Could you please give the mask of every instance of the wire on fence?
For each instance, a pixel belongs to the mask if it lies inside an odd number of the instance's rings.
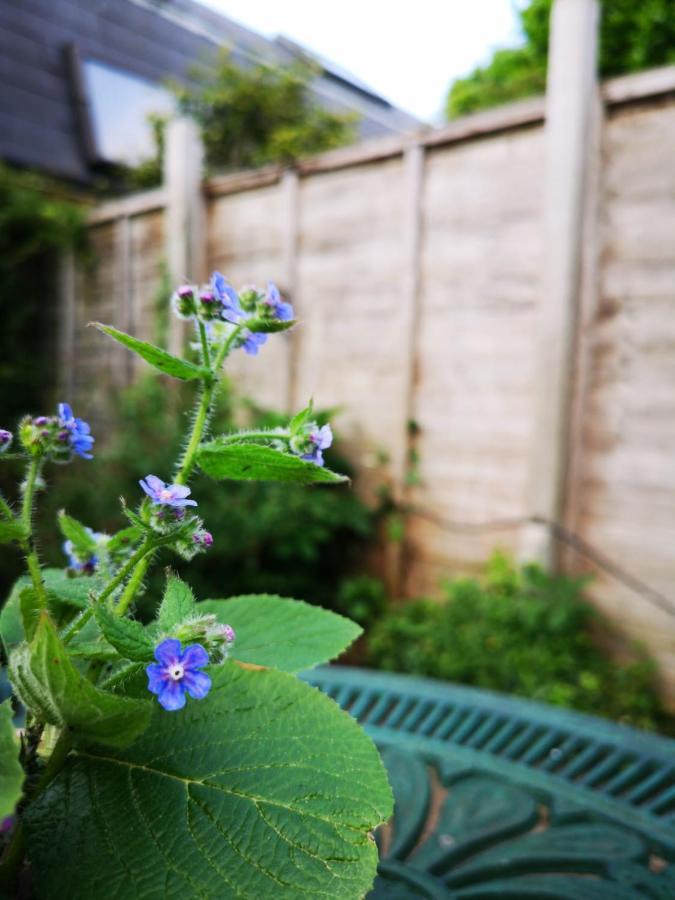
[[[548,527],[557,541],[568,546],[629,589],[675,619],[675,602],[665,595],[622,567],[603,552],[598,550],[578,535],[559,523],[540,516],[516,517],[489,520],[485,522],[465,522],[449,520],[416,507],[409,507],[407,512],[432,522],[445,530],[456,533],[479,532],[516,528],[531,524],[538,524]]]

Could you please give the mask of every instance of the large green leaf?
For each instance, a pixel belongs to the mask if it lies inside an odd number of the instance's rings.
[[[19,744],[12,721],[11,701],[7,700],[0,705],[0,820],[12,813],[21,795],[24,774],[19,759]]]
[[[56,628],[47,614],[43,612],[31,643],[15,648],[10,657],[10,679],[20,699],[42,720],[56,726],[69,728],[76,742],[101,743],[113,746],[125,746],[135,739],[147,726],[151,712],[151,703],[114,696],[98,689],[75,668],[59,638]]]
[[[150,661],[153,657],[154,645],[141,623],[122,616],[117,616],[102,604],[97,604],[94,611],[96,620],[106,640],[125,658],[132,661]]]
[[[159,706],[146,733],[126,751],[73,753],[65,768],[27,812],[28,847],[37,896],[73,900],[183,900],[187,898],[273,900],[361,898],[367,893],[374,876],[378,853],[369,832],[391,815],[392,800],[385,772],[373,743],[352,719],[323,694],[287,674],[272,670],[250,672],[228,663],[211,671],[214,686],[206,700],[190,702],[181,713],[165,713]]]
[[[339,615],[301,601],[270,595],[237,596],[226,600],[206,600],[197,605],[198,612],[215,614],[219,622],[232,625],[237,638],[230,655],[239,661],[294,672],[313,667],[338,655],[362,633],[362,629],[352,621]]]
[[[201,446],[198,452],[198,464],[205,473],[217,479],[289,482],[305,484],[320,483],[340,483],[348,480],[346,476],[340,475],[324,467],[267,446],[250,443],[225,443],[217,439]]]
[[[185,381],[200,379],[206,374],[206,370],[187,361],[172,355],[159,347],[133,337],[112,327],[93,321],[92,325],[124,346],[141,357],[156,369],[172,377]]]

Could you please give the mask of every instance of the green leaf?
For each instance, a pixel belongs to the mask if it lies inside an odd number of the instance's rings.
[[[23,631],[27,639],[32,640],[42,611],[37,593],[32,585],[22,588],[19,595],[20,601],[21,617],[23,625]]]
[[[12,814],[21,795],[24,773],[19,760],[19,743],[12,720],[12,712],[11,703],[9,699],[0,704],[0,819]]]
[[[362,633],[362,629],[352,621],[339,615],[301,601],[270,595],[236,596],[225,600],[206,600],[197,605],[198,612],[215,614],[219,622],[230,625],[235,629],[236,639],[230,655],[239,661],[295,673],[327,661],[341,653]]]
[[[26,812],[27,841],[36,894],[42,898],[152,900],[185,897],[219,900],[246,898],[353,900],[367,894],[375,874],[378,853],[369,832],[391,815],[392,801],[385,771],[373,743],[352,718],[327,697],[290,675],[272,670],[251,672],[227,663],[212,670],[213,688],[202,702],[190,701],[184,712],[166,713],[158,705],[148,731],[126,751],[73,753],[62,771]]]
[[[349,480],[346,477],[293,455],[265,446],[253,444],[227,444],[216,439],[200,446],[197,458],[199,465],[205,473],[216,479],[245,480],[288,482],[307,484],[318,483],[341,483]]]
[[[62,728],[68,726],[75,741],[83,743],[100,743],[112,746],[124,746],[130,743],[144,731],[148,723],[152,708],[149,702],[118,697],[99,690],[76,669],[70,660],[53,623],[47,614],[43,612],[32,641],[15,649],[10,656],[10,679],[20,699],[41,720]]]
[[[117,616],[102,604],[97,604],[94,609],[95,618],[106,640],[125,658],[132,661],[150,661],[153,657],[153,644],[141,623],[122,616]]]
[[[26,538],[26,533],[22,524],[18,521],[14,520],[0,519],[0,543],[10,543],[14,541],[20,541]]]
[[[70,575],[67,570],[50,568],[43,570],[43,578],[48,594],[63,604],[80,609],[86,609],[90,604],[90,594],[99,592],[105,587],[105,580],[98,575]]]
[[[189,586],[178,577],[169,574],[167,581],[167,585],[157,616],[157,623],[159,631],[169,631],[192,616],[195,612],[195,598]]]
[[[24,630],[21,609],[21,591],[30,586],[31,582],[30,578],[23,576],[14,583],[0,613],[0,633],[6,653],[24,639]]]
[[[285,331],[293,327],[297,324],[296,320],[285,320],[261,318],[254,318],[246,321],[246,326],[251,332],[258,333],[275,333]]]
[[[112,536],[105,546],[106,553],[110,556],[118,551],[128,548],[138,541],[142,536],[143,530],[136,525],[132,525],[119,531]]]
[[[305,423],[309,421],[313,413],[313,402],[311,399],[307,407],[297,413],[291,420],[289,424],[289,430],[293,435],[300,430]]]
[[[58,523],[61,531],[65,538],[71,541],[76,552],[86,558],[93,555],[97,546],[96,541],[88,529],[78,521],[61,510],[58,515]]]
[[[133,337],[112,327],[93,321],[92,325],[124,346],[141,357],[156,369],[174,378],[188,381],[203,378],[208,372],[204,369],[182,359],[175,357],[164,350],[151,344]]]
[[[89,659],[97,659],[107,661],[120,662],[120,653],[106,641],[78,641],[76,640],[69,645],[68,652],[71,657],[75,657]]]

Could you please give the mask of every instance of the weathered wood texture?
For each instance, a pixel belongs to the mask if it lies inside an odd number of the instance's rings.
[[[261,404],[295,410],[312,395],[318,407],[341,406],[335,421],[363,475],[367,495],[386,479],[422,513],[409,517],[400,586],[405,595],[436,590],[441,576],[478,567],[497,544],[515,550],[528,514],[527,483],[533,428],[537,319],[545,283],[545,143],[540,100],[453,124],[447,132],[320,158],[289,175],[277,170],[222,177],[206,184],[208,268],[224,271],[236,284],[274,279],[295,303],[301,326],[292,334],[270,338],[258,361],[236,353],[231,371],[241,388]],[[597,170],[592,179],[580,289],[594,300],[577,318],[575,392],[565,524],[636,576],[675,600],[675,69],[655,76],[648,73],[602,86]],[[99,261],[91,272],[77,275],[73,367],[82,415],[103,417],[110,388],[128,383],[133,373],[123,352],[83,325],[98,318],[152,339],[156,330],[155,302],[166,244],[160,191],[139,200],[92,213],[92,237]],[[675,620],[599,571],[591,594],[626,634],[644,640],[657,655],[675,698]],[[417,421],[420,485],[402,488],[410,445],[407,418]],[[566,554],[566,565],[583,567],[579,555]]]

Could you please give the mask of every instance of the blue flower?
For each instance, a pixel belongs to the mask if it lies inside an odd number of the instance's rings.
[[[241,319],[243,314],[241,309],[239,297],[236,291],[220,272],[214,272],[212,276],[212,289],[217,298],[220,302],[221,306],[220,314],[222,319],[233,324],[237,324]]]
[[[138,482],[144,491],[151,499],[154,504],[169,506],[175,508],[180,508],[188,506],[198,506],[195,500],[185,499],[190,495],[191,491],[187,486],[177,484],[167,485],[156,476],[151,474],[142,479]]]
[[[311,445],[309,452],[304,453],[301,458],[305,460],[310,461],[320,466],[324,464],[322,451],[330,447],[333,441],[333,437],[331,428],[328,424],[321,427],[314,426],[313,430],[308,433],[307,438]]]
[[[92,459],[94,455],[90,453],[95,440],[91,434],[90,426],[80,418],[75,418],[69,403],[58,403],[59,426],[62,430],[59,438],[69,442],[71,448],[76,454],[85,459]]]
[[[5,429],[0,429],[0,454],[9,448],[13,438],[13,434],[9,431]]]
[[[266,343],[267,339],[267,334],[263,333],[253,333],[246,329],[241,332],[237,346],[242,347],[247,354],[252,355],[258,355],[259,347]]]
[[[294,312],[293,307],[290,303],[283,301],[277,287],[272,282],[268,282],[267,289],[267,293],[264,302],[270,309],[274,317],[282,321],[291,321],[294,317]]]
[[[93,572],[99,562],[98,557],[94,552],[89,558],[82,560],[74,551],[74,546],[72,540],[68,540],[63,543],[62,548],[69,560],[69,568],[78,571]],[[86,530],[93,540],[98,541],[105,536],[100,533],[96,533],[91,529],[87,527]]]
[[[186,702],[185,693],[197,700],[205,698],[211,689],[211,680],[208,675],[199,670],[209,662],[207,651],[199,644],[193,644],[186,647],[183,652],[180,640],[169,638],[163,641],[155,648],[154,655],[157,662],[147,666],[146,671],[148,678],[148,690],[157,696],[160,704],[166,711],[173,711],[183,708]]]

